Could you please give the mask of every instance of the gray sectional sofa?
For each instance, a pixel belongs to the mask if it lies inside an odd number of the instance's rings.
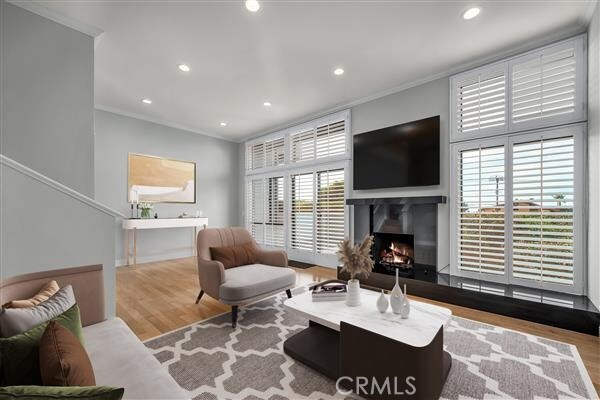
[[[88,266],[48,271],[23,275],[0,281],[1,304],[11,300],[31,298],[46,282],[53,279],[57,281],[60,287],[71,284],[80,309],[84,334],[85,346],[93,367],[97,385],[102,385],[125,388],[124,399],[142,399],[146,400],[157,399],[189,399],[186,394],[124,322],[118,318],[105,318],[103,271],[101,265]]]

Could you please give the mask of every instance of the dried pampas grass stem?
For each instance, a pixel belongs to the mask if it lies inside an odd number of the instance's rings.
[[[373,236],[366,236],[362,243],[352,246],[348,239],[343,240],[339,245],[337,254],[339,261],[343,264],[342,271],[350,274],[351,279],[354,279],[359,276],[362,277],[367,278],[372,270],[373,266],[373,261],[371,257],[371,249],[373,242]]]

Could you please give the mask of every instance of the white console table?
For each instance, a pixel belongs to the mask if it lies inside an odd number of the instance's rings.
[[[143,219],[124,219],[122,223],[122,227],[124,231],[125,241],[126,265],[130,265],[130,257],[133,252],[133,264],[137,266],[137,230],[146,229],[179,228],[190,227],[194,227],[194,239],[193,244],[194,254],[196,250],[195,240],[196,241],[198,227],[206,228],[208,224],[208,218],[159,218],[155,219],[151,218]],[[130,236],[133,235],[133,251],[131,251],[131,244]]]

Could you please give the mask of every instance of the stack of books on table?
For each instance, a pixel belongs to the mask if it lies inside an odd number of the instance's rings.
[[[342,301],[346,299],[347,287],[345,283],[337,281],[332,282],[324,282],[321,284],[314,286],[312,290],[312,299],[314,302],[321,301]]]

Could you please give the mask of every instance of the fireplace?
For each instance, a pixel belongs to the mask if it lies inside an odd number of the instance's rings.
[[[382,232],[373,232],[374,241],[372,251],[374,266],[373,270],[376,272],[395,275],[397,269],[400,277],[414,277],[414,236],[411,234],[405,234]]]

